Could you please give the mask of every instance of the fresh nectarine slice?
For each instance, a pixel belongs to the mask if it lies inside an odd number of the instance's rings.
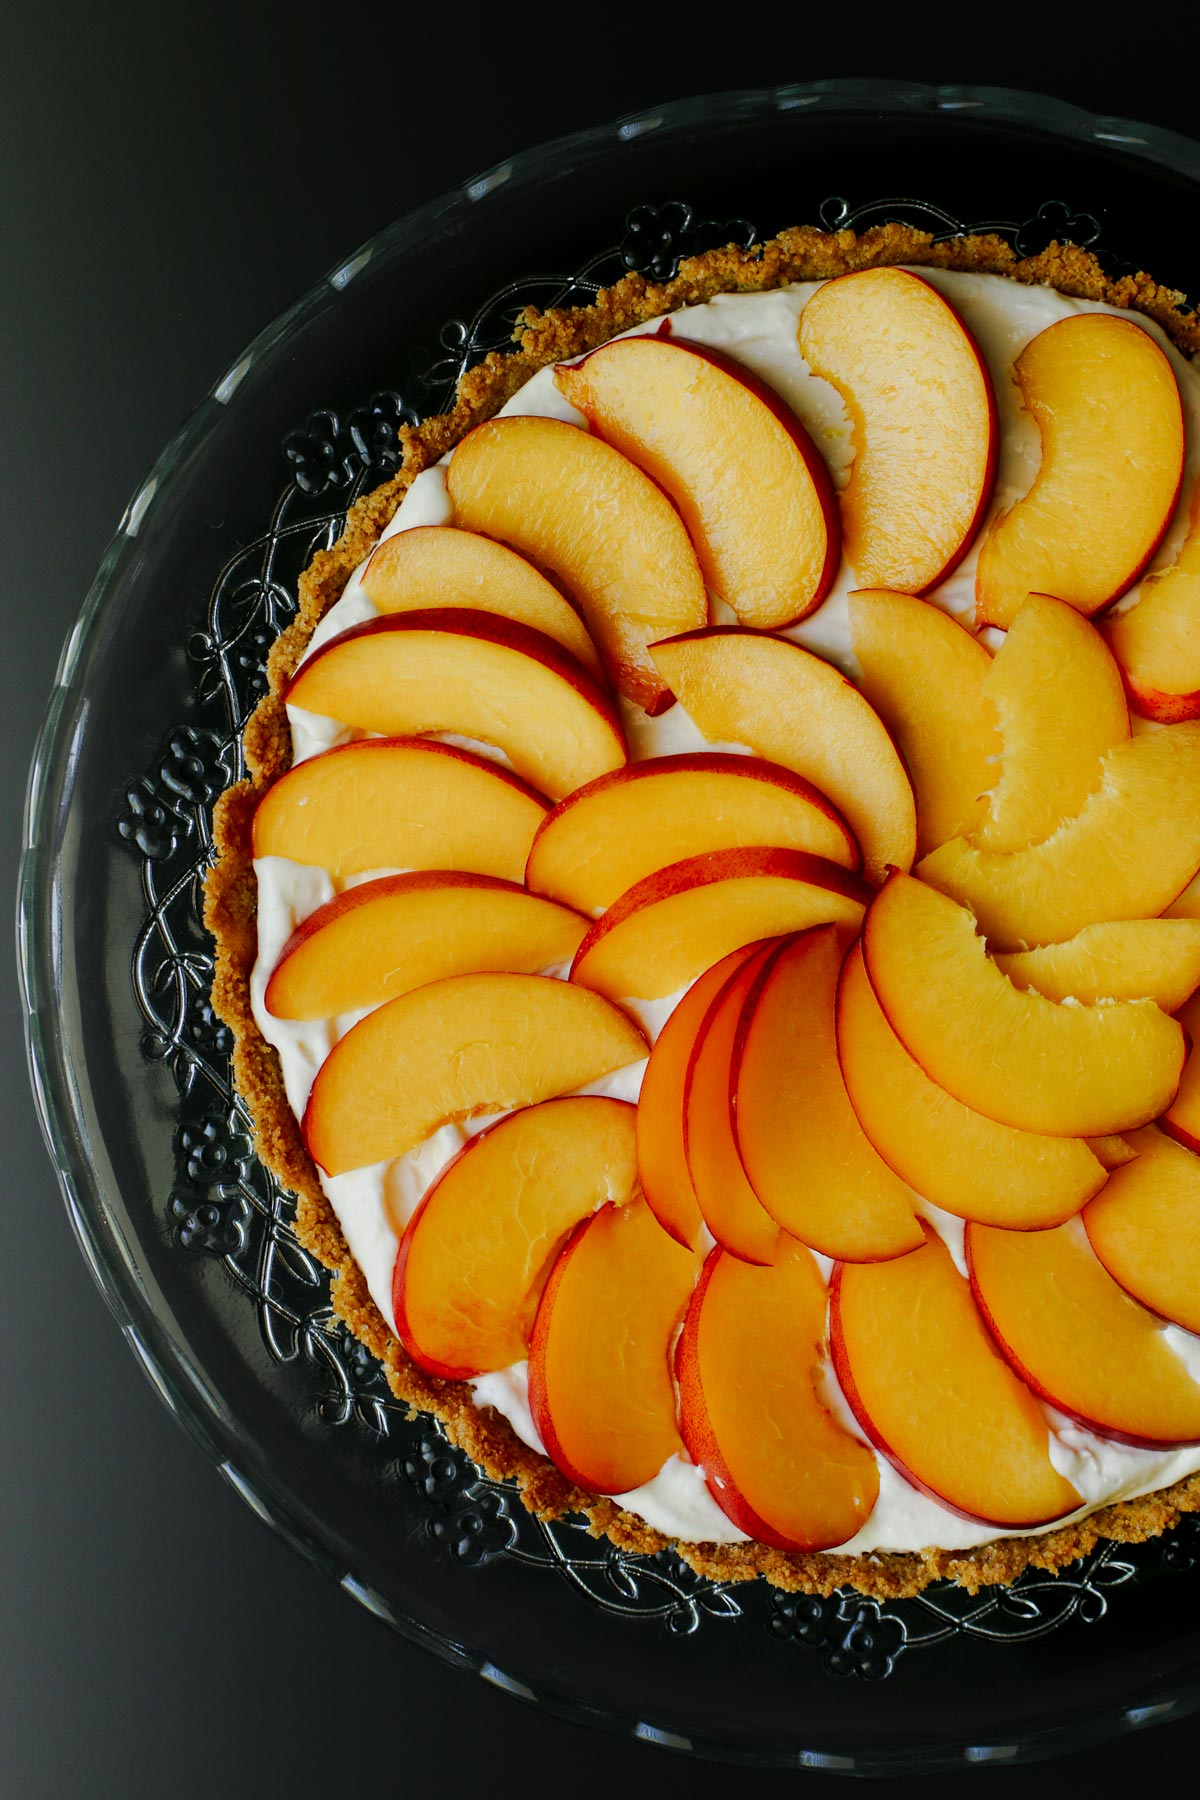
[[[774,1257],[778,1232],[777,1222],[764,1208],[747,1179],[734,1135],[729,1103],[732,1058],[743,1004],[774,945],[769,942],[733,971],[712,1001],[700,1025],[685,1078],[683,1101],[683,1131],[685,1155],[695,1197],[710,1233],[722,1248],[748,1262],[767,1265]]]
[[[557,642],[600,681],[604,670],[588,631],[572,605],[533,565],[503,544],[477,534],[447,526],[421,526],[402,531],[380,542],[361,573],[361,585],[382,615],[444,607],[469,608],[499,614],[539,631]]]
[[[1012,853],[988,851],[956,838],[924,857],[916,872],[922,879],[972,909],[993,947],[1006,951],[1064,941],[1090,924],[1117,919],[1150,918],[1164,911],[1200,868],[1200,722],[1188,722],[1133,737],[1109,750],[1103,762],[1101,785],[1079,812],[1043,843]]]
[[[1016,987],[989,957],[969,912],[918,879],[897,873],[890,877],[868,911],[862,942],[870,983],[894,1032],[930,1077],[967,1106],[1021,1130],[1076,1137],[1119,1132],[1147,1122],[1165,1109],[1177,1089],[1184,1058],[1184,1032],[1149,999],[1091,1006],[1060,1004]]]
[[[921,277],[896,267],[857,271],[824,283],[804,306],[799,325],[800,351],[814,372],[831,382],[842,396],[853,426],[855,456],[841,500],[846,555],[860,583],[921,595],[950,574],[967,549],[988,505],[994,480],[996,451],[995,401],[988,370],[974,339],[954,309]]]
[[[670,1350],[696,1282],[698,1259],[667,1234],[643,1200],[607,1206],[578,1225],[554,1264],[538,1308],[529,1354],[529,1399],[533,1417],[547,1454],[570,1480],[592,1492],[617,1496],[647,1483],[680,1448]]]
[[[698,753],[647,759],[601,777],[564,799],[547,818],[534,841],[526,871],[527,886],[588,913],[604,909],[638,881],[671,863],[714,849],[773,846],[805,850],[851,869],[858,868],[858,849],[847,826],[831,803],[805,779],[756,757],[721,753]]]
[[[672,994],[733,949],[755,940],[831,921],[857,928],[870,892],[855,874],[822,858],[798,850],[752,847],[711,852],[680,861],[643,878],[624,894],[590,927],[575,956],[570,979],[612,997],[660,998]]]
[[[760,755],[807,778],[841,810],[861,847],[865,872],[870,880],[880,880],[887,865],[909,868],[916,851],[916,812],[911,784],[893,740],[874,709],[835,667],[784,638],[719,626],[652,645],[651,655],[665,682],[708,740],[747,744]]]
[[[270,787],[258,804],[253,821],[253,857],[278,856],[327,869],[337,879],[383,868],[465,870],[520,882],[535,831],[550,805],[522,781],[483,758],[449,746],[418,740],[367,740],[338,747],[297,764]]]
[[[839,1264],[831,1288],[831,1341],[836,1371],[847,1400],[868,1437],[909,1482],[958,1513],[1004,1527],[1026,1528],[1049,1523],[1077,1509],[1082,1496],[1050,1463],[1048,1424],[1034,1397],[997,1356],[971,1294],[941,1240],[931,1234],[922,1249],[879,1265]],[[1024,1243],[1026,1234],[1013,1233],[1005,1235]]]
[[[1115,921],[1088,926],[1066,942],[996,956],[997,963],[1019,987],[1032,989],[1055,1001],[1072,997],[1088,1004],[1104,999],[1152,998],[1165,1012],[1175,1012],[1200,984],[1200,920],[1155,918]]]
[[[746,625],[770,629],[804,618],[822,602],[837,572],[842,537],[837,504],[827,467],[802,424],[782,401],[744,368],[711,350],[667,336],[645,335],[614,340],[577,363],[557,368],[554,380],[567,399],[586,415],[593,430],[646,472],[674,501],[694,543],[707,584]]]
[[[1190,1150],[1200,1154],[1200,1054],[1196,1053],[1200,1040],[1200,993],[1191,997],[1179,1011],[1178,1018],[1189,1044],[1188,1056],[1178,1090],[1161,1122],[1164,1130]]]
[[[1105,623],[1108,642],[1119,664],[1134,711],[1165,724],[1200,716],[1200,479],[1193,489],[1188,535],[1173,565],[1144,579],[1133,606]]]
[[[955,836],[968,835],[984,817],[987,791],[995,780],[994,760],[1001,750],[992,710],[983,695],[992,658],[981,643],[937,606],[899,592],[864,590],[850,594],[848,602],[852,646],[861,668],[860,688],[893,736],[904,758],[915,791],[919,850],[924,852]]]
[[[625,1014],[595,993],[542,975],[477,972],[436,981],[400,997],[369,1014],[341,1038],[317,1074],[304,1115],[304,1139],[315,1162],[331,1175],[403,1155],[450,1121],[531,1104],[582,1087],[647,1056],[644,1035]]]
[[[461,439],[447,468],[447,485],[457,524],[504,542],[561,581],[580,608],[616,687],[652,714],[662,712],[672,699],[647,656],[646,646],[655,639],[705,624],[708,608],[703,577],[687,533],[671,502],[639,468],[602,440],[560,420],[520,416],[489,420]]]
[[[1162,1337],[1161,1321],[1121,1289],[1095,1254],[1077,1220],[1050,1231],[1015,1233],[973,1224],[966,1228],[966,1249],[973,1291],[993,1336],[1007,1361],[1037,1394],[1090,1429],[1123,1442],[1150,1447],[1200,1441],[1200,1388]]]
[[[870,1450],[835,1422],[814,1387],[825,1335],[826,1289],[812,1255],[804,1247],[781,1235],[774,1265],[758,1269],[718,1249],[709,1255],[688,1311],[676,1356],[684,1443],[723,1513],[752,1538],[784,1550],[819,1550],[847,1542],[868,1519],[878,1497],[879,1471]]]
[[[1200,919],[1200,871],[1184,888],[1179,892],[1171,903],[1163,908],[1160,916],[1167,918]]]
[[[1089,616],[1104,608],[1130,587],[1155,553],[1176,504],[1184,461],[1184,425],[1179,390],[1168,358],[1139,324],[1109,314],[1085,313],[1060,320],[1039,333],[1022,352],[1013,368],[1025,405],[1038,424],[1042,441],[1041,467],[1029,493],[992,524],[979,552],[976,583],[978,622],[1007,628],[1030,592],[1054,594]]]
[[[960,833],[982,848],[1015,852],[1047,839],[1065,819],[1073,818],[1101,783],[1104,753],[1129,737],[1128,713],[1118,668],[1098,631],[1074,608],[1047,595],[1034,594],[1021,606],[989,671],[983,692],[996,712],[1003,746],[998,777],[988,794],[986,812],[975,830]]]
[[[578,662],[542,632],[486,612],[449,607],[385,617],[348,629],[321,647],[298,671],[285,695],[288,704],[387,736],[451,731],[501,748],[518,774],[555,799],[626,762],[627,753],[621,725],[610,698]]]
[[[1117,1133],[1085,1139],[1088,1148],[1106,1170],[1120,1168],[1135,1158],[1138,1153],[1126,1139]],[[980,1222],[1004,1224],[1003,1220],[983,1220]]]
[[[637,1132],[639,1169],[643,1192],[661,1225],[682,1245],[690,1249],[696,1245],[703,1221],[689,1172],[683,1133],[685,1084],[700,1028],[714,999],[734,971],[759,948],[752,944],[738,948],[698,977],[673,1010],[654,1043],[644,1075],[638,1103]]]
[[[729,1071],[727,1094],[742,1163],[762,1207],[794,1236],[821,1254],[853,1260],[874,1260],[903,1254],[924,1243],[923,1229],[914,1215],[911,1192],[870,1144],[848,1098],[836,1050],[835,1005],[842,955],[835,929],[827,927],[801,934],[770,954],[759,971],[752,971]]]
[[[470,1140],[436,1179],[407,1226],[395,1264],[393,1302],[398,1333],[409,1355],[430,1374],[457,1380],[506,1367],[526,1356],[539,1297],[555,1254],[579,1221],[609,1203],[623,1204],[633,1193],[636,1176],[633,1106],[613,1099],[595,1096],[552,1100],[513,1113]]]
[[[325,1018],[381,1004],[428,982],[451,975],[485,971],[538,972],[571,959],[587,926],[578,914],[530,894],[516,884],[478,875],[438,871],[410,873],[364,883],[336,896],[304,920],[286,944],[265,989],[265,1006],[276,1017],[298,1020]]]
[[[1096,1149],[1080,1140],[1018,1131],[962,1104],[929,1078],[893,1033],[871,987],[858,943],[845,960],[838,993],[838,1050],[847,1090],[864,1132],[887,1163],[923,1198],[955,1215],[1015,1229],[1046,1228],[1072,1217],[1104,1185],[1106,1165]]]
[[[1093,1250],[1119,1285],[1150,1310],[1192,1332],[1200,1334],[1200,1158],[1151,1126],[1133,1134],[1134,1159],[1113,1174],[1103,1192],[1086,1207],[1082,1216]]]

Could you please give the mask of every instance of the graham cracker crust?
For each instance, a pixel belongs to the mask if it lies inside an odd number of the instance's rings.
[[[451,410],[399,431],[403,459],[396,475],[352,506],[339,542],[315,556],[299,582],[299,614],[276,640],[267,662],[269,691],[248,721],[243,740],[250,777],[222,794],[213,812],[215,861],[205,884],[205,922],[217,942],[213,1007],[234,1033],[233,1079],[255,1119],[257,1154],[297,1196],[296,1230],[303,1244],[331,1271],[334,1312],[383,1365],[391,1391],[411,1412],[436,1415],[452,1440],[491,1478],[516,1480],[525,1507],[543,1519],[582,1513],[593,1535],[630,1550],[654,1554],[672,1543],[636,1516],[573,1486],[550,1462],[522,1443],[503,1416],[473,1404],[467,1385],[428,1377],[411,1362],[370,1298],[286,1102],[277,1054],[263,1039],[250,1012],[250,977],[257,955],[256,886],[251,857],[251,819],[261,794],[291,765],[291,742],[282,693],[320,619],[377,541],[414,478],[498,409],[540,367],[586,352],[636,324],[723,293],[751,293],[864,268],[902,263],[998,275],[1140,312],[1158,323],[1184,355],[1200,354],[1200,315],[1144,273],[1110,279],[1092,253],[1056,242],[1036,257],[1022,259],[1000,238],[984,234],[934,243],[929,235],[892,223],[859,235],[798,226],[749,249],[731,246],[683,261],[675,278],[659,284],[632,273],[582,308],[522,314],[510,353],[493,352],[461,378]],[[1200,1506],[1200,1472],[1150,1496],[1105,1507],[1080,1522],[1027,1538],[1000,1538],[976,1550],[866,1554],[785,1553],[763,1545],[676,1544],[678,1555],[697,1572],[721,1583],[762,1577],[781,1589],[828,1595],[845,1584],[880,1600],[911,1596],[943,1577],[970,1591],[1011,1582],[1028,1566],[1056,1572],[1107,1539],[1136,1543],[1157,1535]]]

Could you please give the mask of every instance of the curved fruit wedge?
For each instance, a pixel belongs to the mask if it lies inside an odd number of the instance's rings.
[[[1190,722],[1137,736],[1115,746],[1104,758],[1102,784],[1077,814],[1043,843],[1011,854],[978,849],[958,838],[923,858],[916,872],[925,881],[972,909],[994,949],[1010,950],[1063,941],[1089,925],[1115,919],[1150,918],[1164,911],[1200,868],[1200,722]]]
[[[536,973],[572,958],[587,924],[575,913],[532,895],[516,884],[471,874],[439,871],[411,873],[364,883],[337,896],[305,919],[288,941],[265,989],[265,1007],[276,1017],[295,1020],[327,1018],[383,1003],[426,983],[452,975],[486,971]]]
[[[754,1538],[783,1550],[819,1550],[848,1542],[868,1519],[878,1497],[879,1473],[870,1450],[838,1425],[817,1397],[814,1381],[825,1333],[826,1290],[813,1256],[803,1247],[781,1236],[778,1257],[770,1268],[756,1268],[715,1249],[708,1258],[687,1313],[676,1360],[683,1437],[691,1458],[702,1470],[713,1498],[735,1525]]]
[[[369,731],[393,736],[453,731],[503,750],[517,774],[555,798],[627,762],[627,753],[620,723],[610,698],[572,657],[543,633],[486,612],[447,607],[386,617],[351,628],[323,645],[298,671],[286,693],[287,703]]]
[[[747,1179],[739,1154],[730,1115],[731,1065],[742,1007],[774,945],[768,942],[734,971],[713,999],[700,1025],[684,1084],[683,1107],[684,1150],[692,1186],[707,1228],[720,1247],[749,1263],[768,1264],[774,1259],[779,1232],[777,1222],[764,1208]]]
[[[604,1208],[578,1225],[556,1260],[539,1304],[529,1356],[529,1396],[532,1415],[547,1453],[567,1479],[592,1492],[620,1496],[657,1476],[667,1458],[681,1450],[671,1366],[671,1346],[696,1282],[699,1261],[664,1232],[644,1200]]]
[[[861,669],[860,688],[893,736],[907,765],[916,797],[918,848],[923,853],[953,837],[969,834],[984,818],[987,792],[995,780],[994,761],[1001,747],[992,710],[984,697],[984,683],[992,664],[985,646],[937,606],[899,592],[864,590],[850,594],[848,602],[852,645]]]
[[[1138,1153],[1124,1137],[1115,1134],[1085,1139],[1087,1147],[1106,1170],[1120,1168],[1135,1158]],[[1004,1224],[1002,1220],[984,1220],[980,1222]]]
[[[1152,1447],[1200,1441],[1200,1388],[1162,1338],[1161,1322],[1123,1291],[1093,1252],[1083,1231],[1074,1221],[1049,1232],[1013,1233],[973,1224],[966,1228],[966,1247],[973,1291],[999,1349],[1021,1378],[1049,1403],[1099,1433],[1129,1444]]]
[[[1172,902],[1162,909],[1160,916],[1168,918],[1200,919],[1200,872],[1176,895]]]
[[[856,875],[819,857],[797,850],[754,847],[710,852],[667,866],[635,884],[589,929],[575,957],[570,979],[609,996],[654,999],[672,994],[739,945],[828,921],[858,927],[870,892]]]
[[[703,1222],[689,1172],[683,1134],[684,1089],[700,1029],[712,1002],[731,975],[760,947],[755,943],[734,950],[698,978],[672,1011],[654,1043],[644,1076],[638,1102],[637,1129],[639,1172],[644,1195],[663,1228],[687,1249],[696,1245]]]
[[[838,508],[828,470],[806,430],[783,402],[744,368],[713,351],[668,336],[644,335],[615,340],[574,364],[557,368],[554,380],[569,401],[587,416],[593,430],[647,473],[674,501],[693,541],[707,583],[747,626],[774,628],[802,619],[821,604],[836,574],[842,542]]]
[[[528,887],[587,913],[602,910],[641,879],[670,864],[711,850],[773,845],[810,852],[853,870],[858,866],[858,847],[836,809],[809,782],[785,769],[752,756],[711,752],[661,757],[636,762],[569,795],[550,813],[534,841],[525,875]]]
[[[1200,1158],[1152,1127],[1132,1134],[1136,1158],[1113,1174],[1104,1192],[1084,1209],[1083,1220],[1091,1246],[1109,1273],[1136,1300],[1155,1313],[1194,1333],[1200,1333]]]
[[[1018,357],[1014,370],[1026,407],[1038,424],[1042,440],[1042,461],[1031,491],[992,524],[980,550],[976,583],[978,623],[1008,627],[1030,592],[1054,594],[1089,616],[1104,608],[1129,588],[1153,556],[1176,505],[1184,461],[1184,429],[1180,396],[1171,363],[1140,324],[1108,314],[1084,313],[1060,320],[1037,335]]]
[[[338,879],[383,868],[463,870],[520,882],[536,829],[550,805],[523,782],[484,758],[448,746],[425,741],[382,739],[347,744],[301,762],[274,783],[259,802],[253,821],[253,857],[282,856],[303,864],[322,866]]]
[[[1048,1424],[1034,1397],[996,1355],[967,1283],[960,1277],[944,1244],[932,1234],[924,1246],[908,1256],[878,1265],[838,1265],[831,1289],[831,1342],[837,1375],[854,1414],[873,1443],[912,1484],[960,1514],[1006,1527],[1027,1528],[1052,1522],[1075,1510],[1083,1499],[1050,1462]],[[1024,1243],[1025,1234],[1000,1234]]]
[[[969,912],[914,877],[892,875],[868,911],[862,939],[870,984],[894,1032],[929,1076],[967,1106],[1021,1130],[1074,1137],[1105,1135],[1146,1123],[1164,1111],[1178,1087],[1185,1043],[1180,1026],[1146,999],[1099,1006],[1062,1005],[1017,988],[989,958]]]
[[[979,847],[997,851],[1017,851],[1047,839],[1065,819],[1073,818],[1101,783],[1104,753],[1129,737],[1128,712],[1118,667],[1099,633],[1074,607],[1045,595],[1032,593],[1017,613],[988,674],[984,692],[997,714],[1003,747],[998,778],[989,795],[986,813],[975,833],[965,832]]]
[[[504,973],[479,973],[452,977],[421,987],[371,1012],[338,1042],[316,1076],[303,1120],[304,1139],[315,1162],[330,1176],[401,1155],[417,1146],[448,1121],[529,1105],[586,1085],[647,1056],[646,1039],[626,1015],[594,993],[545,976]]]
[[[1188,535],[1173,565],[1143,580],[1135,606],[1106,622],[1105,630],[1110,647],[1119,662],[1134,711],[1165,724],[1200,716],[1200,480],[1193,490]]]
[[[838,1050],[847,1090],[864,1131],[884,1160],[922,1197],[952,1214],[1014,1229],[1043,1229],[1067,1220],[1101,1189],[1106,1177],[1101,1157],[1082,1140],[1020,1132],[969,1108],[931,1081],[897,1038],[873,994],[858,943],[845,960],[838,992]]]
[[[603,666],[585,625],[569,602],[533,565],[501,543],[477,534],[448,526],[421,526],[402,531],[380,542],[361,574],[361,585],[380,613],[386,615],[451,606],[498,614],[545,634],[576,658],[595,679],[603,681]]]
[[[995,400],[988,370],[975,341],[953,308],[923,278],[896,267],[858,271],[824,283],[804,306],[799,327],[800,351],[814,372],[831,382],[842,396],[853,425],[855,456],[841,500],[846,556],[861,583],[920,595],[951,573],[969,545],[988,505],[994,480],[996,452]]]
[[[453,1380],[511,1366],[527,1354],[538,1298],[556,1252],[579,1221],[609,1203],[623,1204],[632,1194],[636,1177],[633,1107],[605,1097],[556,1099],[513,1113],[470,1140],[431,1186],[405,1230],[395,1265],[392,1297],[398,1333],[411,1358],[429,1373]]]
[[[916,812],[910,780],[886,727],[861,694],[833,666],[786,639],[733,628],[716,627],[652,645],[651,654],[663,679],[708,740],[747,744],[760,755],[809,779],[842,812],[862,849],[864,871],[870,880],[880,880],[887,865],[909,868],[916,851]]]
[[[683,524],[669,500],[640,469],[602,440],[560,420],[511,416],[480,424],[456,446],[447,469],[447,486],[458,525],[501,540],[561,581],[579,606],[617,689],[655,715],[672,703],[648,656],[645,646],[657,638],[703,625],[709,609],[702,574]]]
[[[794,938],[773,952],[753,977],[741,1016],[729,1074],[727,1106],[732,1112],[737,1148],[754,1191],[769,1214],[808,1247],[832,1257],[868,1261],[901,1255],[922,1245],[925,1234],[914,1213],[911,1193],[866,1138],[845,1089],[836,1049],[835,1004],[842,957],[835,930],[829,926]]]
[[[1191,997],[1178,1013],[1178,1020],[1186,1035],[1189,1046],[1188,1056],[1178,1090],[1169,1108],[1161,1120],[1162,1127],[1170,1136],[1190,1150],[1200,1154],[1200,1058],[1196,1048],[1200,1041],[1200,993]]]
[[[996,955],[996,962],[1017,986],[1033,989],[1056,1002],[1071,997],[1087,1004],[1106,999],[1152,998],[1164,1012],[1174,1013],[1200,984],[1200,920],[1154,918],[1115,921],[1088,926],[1064,943],[1050,944],[1028,951]]]

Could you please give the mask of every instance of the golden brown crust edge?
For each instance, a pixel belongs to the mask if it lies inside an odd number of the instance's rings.
[[[234,1033],[234,1084],[253,1112],[259,1157],[297,1194],[297,1232],[303,1244],[331,1271],[334,1312],[382,1363],[393,1394],[411,1410],[438,1416],[452,1441],[494,1479],[516,1479],[528,1510],[544,1518],[583,1513],[592,1533],[633,1551],[654,1553],[671,1543],[633,1514],[575,1488],[549,1462],[521,1442],[505,1418],[474,1405],[466,1385],[429,1378],[412,1363],[374,1305],[321,1186],[284,1093],[278,1057],[259,1032],[250,1009],[250,977],[257,954],[256,889],[249,839],[253,810],[261,793],[291,765],[291,742],[281,693],[319,621],[378,538],[414,478],[502,405],[537,368],[590,349],[636,324],[724,292],[754,292],[867,267],[904,263],[997,274],[1141,312],[1159,323],[1183,353],[1200,354],[1200,315],[1184,308],[1184,297],[1141,274],[1110,279],[1090,252],[1055,243],[1037,257],[1022,259],[999,237],[975,236],[934,243],[929,235],[892,223],[858,235],[799,226],[747,251],[734,245],[686,260],[669,283],[629,275],[583,308],[522,315],[511,354],[492,353],[460,380],[452,410],[401,430],[402,464],[396,476],[354,504],[339,542],[316,555],[300,580],[298,617],[278,638],[268,660],[269,691],[247,724],[243,739],[250,778],[221,795],[214,812],[215,861],[205,885],[205,922],[217,941],[213,1007]],[[1002,1538],[967,1553],[941,1550],[849,1556],[785,1553],[756,1542],[740,1545],[678,1544],[677,1553],[700,1574],[723,1583],[763,1576],[776,1587],[825,1595],[846,1584],[879,1599],[912,1596],[938,1578],[949,1578],[969,1590],[1012,1581],[1028,1566],[1057,1572],[1106,1538],[1135,1543],[1157,1535],[1200,1506],[1200,1473],[1147,1497],[1107,1506],[1080,1522],[1030,1538]]]

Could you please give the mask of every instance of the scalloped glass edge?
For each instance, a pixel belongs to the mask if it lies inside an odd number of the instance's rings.
[[[61,993],[59,856],[86,707],[89,672],[102,646],[104,617],[150,507],[172,489],[183,465],[203,441],[216,409],[233,405],[242,383],[376,259],[416,248],[440,226],[504,187],[508,191],[592,162],[649,133],[683,136],[696,125],[729,127],[795,109],[930,114],[972,112],[997,123],[1030,126],[1054,137],[1105,146],[1200,182],[1200,142],[1168,130],[1111,116],[1096,115],[1052,97],[1010,88],[842,79],[679,99],[521,151],[392,223],[343,260],[255,337],[170,439],[130,501],[104,554],[64,648],[31,765],[25,805],[16,930],[28,1064],[38,1118],[73,1230],[89,1268],[138,1362],[164,1404],[254,1512],[278,1536],[409,1641],[556,1716],[671,1749],[748,1767],[796,1767],[863,1773],[945,1769],[1033,1760],[1099,1743],[1112,1735],[1200,1710],[1200,1668],[1195,1677],[1117,1712],[1102,1710],[1011,1744],[934,1743],[873,1751],[860,1759],[846,1749],[741,1749],[719,1739],[681,1735],[667,1726],[584,1705],[491,1664],[483,1651],[456,1642],[400,1610],[331,1556],[297,1498],[282,1491],[264,1468],[249,1476],[231,1457],[237,1433],[181,1346],[162,1330],[145,1300],[132,1257],[107,1203],[102,1147],[89,1131],[86,1085],[71,1064],[55,1022]]]

